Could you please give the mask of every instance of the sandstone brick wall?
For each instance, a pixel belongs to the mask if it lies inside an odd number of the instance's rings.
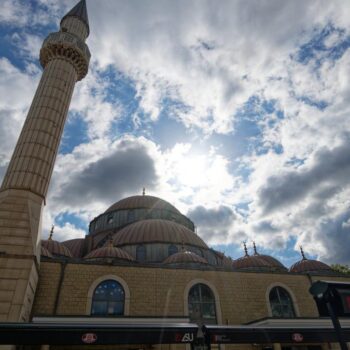
[[[241,324],[269,316],[266,295],[267,289],[275,283],[287,288],[293,294],[300,317],[318,317],[317,307],[308,292],[310,285],[309,277],[302,275],[234,272],[138,267],[70,263],[66,267],[60,294],[57,312],[58,315],[85,315],[89,290],[94,281],[105,275],[113,275],[117,276],[125,281],[130,291],[130,316],[183,316],[185,312],[185,289],[192,280],[208,281],[209,286],[214,285],[219,297],[222,324]],[[47,262],[42,262],[41,266],[39,283],[34,308],[34,315],[42,314],[49,315],[53,313],[57,287],[59,282],[61,268],[59,263]]]

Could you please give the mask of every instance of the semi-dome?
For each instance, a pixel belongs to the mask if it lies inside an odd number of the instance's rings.
[[[334,271],[331,267],[324,263],[320,261],[310,259],[307,259],[305,255],[302,247],[300,245],[300,250],[302,258],[302,259],[291,266],[289,270],[290,272],[299,273],[306,273],[310,272],[325,273],[329,272],[334,273]]]
[[[85,241],[83,238],[79,238],[77,239],[73,239],[62,242],[63,245],[68,248],[71,253],[73,257],[77,257],[78,258],[82,257],[83,251],[83,246]]]
[[[173,243],[190,245],[208,249],[207,245],[204,242],[198,235],[184,226],[174,222],[160,219],[150,219],[136,222],[125,227],[113,235],[113,245],[117,246],[147,243]]]
[[[51,258],[53,257],[51,253],[44,247],[43,246],[42,244],[41,246],[41,256]]]
[[[43,247],[47,249],[53,256],[72,257],[72,255],[70,251],[66,246],[59,242],[51,239],[47,239],[49,240],[42,240],[41,242]]]
[[[146,195],[137,195],[135,196],[127,197],[115,203],[106,210],[106,213],[118,210],[139,209],[139,208],[148,209],[156,209],[167,210],[173,212],[177,214],[181,214],[178,209],[177,209],[172,205],[168,202],[164,200],[157,197]]]
[[[204,264],[208,264],[207,260],[204,258],[190,251],[184,251],[170,255],[168,258],[165,259],[163,263],[166,264],[176,264],[189,263]]]
[[[133,257],[122,249],[115,247],[109,245],[98,249],[94,250],[85,256],[84,259],[108,259],[106,258],[114,259],[132,261],[134,261]]]

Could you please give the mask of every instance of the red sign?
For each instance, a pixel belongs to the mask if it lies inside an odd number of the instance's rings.
[[[86,333],[82,335],[82,341],[87,344],[91,344],[96,342],[97,338],[97,335],[93,333]]]
[[[346,296],[346,304],[349,311],[350,309],[350,296]]]
[[[292,340],[296,342],[302,342],[303,340],[304,339],[302,334],[298,333],[294,333],[292,336]]]

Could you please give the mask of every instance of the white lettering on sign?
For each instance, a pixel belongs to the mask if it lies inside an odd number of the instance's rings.
[[[194,334],[192,333],[185,333],[182,339],[182,342],[192,342],[194,338]]]

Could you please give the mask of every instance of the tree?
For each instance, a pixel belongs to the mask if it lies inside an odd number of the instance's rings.
[[[331,265],[332,269],[333,269],[344,274],[346,274],[350,275],[350,269],[349,265],[335,264],[333,264]]]

